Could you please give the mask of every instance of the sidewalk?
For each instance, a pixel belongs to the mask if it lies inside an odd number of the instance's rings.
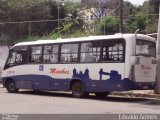
[[[116,92],[112,92],[111,95],[115,96],[130,97],[140,97],[149,98],[153,98],[160,99],[160,94],[154,94],[154,90],[133,90],[131,91]]]

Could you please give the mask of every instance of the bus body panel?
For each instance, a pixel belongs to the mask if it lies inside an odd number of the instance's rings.
[[[123,90],[141,89],[155,89],[156,85],[155,81],[156,77],[156,59],[155,57],[139,55],[136,54],[137,50],[137,46],[136,41],[138,39],[146,41],[150,41],[155,43],[155,41],[153,38],[143,35],[135,35],[131,36],[124,37],[125,41],[126,39],[126,45],[125,62],[125,78],[129,79],[129,82],[125,82],[126,85],[124,86],[123,85]],[[126,86],[128,87],[126,88],[125,86]]]
[[[36,89],[57,90],[61,90],[66,91],[64,90],[69,90],[69,84],[72,79],[75,80],[80,80],[85,86],[85,91],[88,92],[94,91],[95,92],[100,92],[111,91],[120,90],[120,84],[122,79],[124,79],[124,63],[104,63],[98,64],[94,63],[96,64],[51,64],[31,65],[21,65],[10,68],[4,71],[8,74],[8,78],[10,77],[14,79],[18,88],[29,89]],[[5,78],[4,75],[3,78]]]
[[[119,62],[111,62],[105,63],[101,62],[93,63],[95,62],[87,63],[79,63],[81,62],[74,63],[70,63],[62,64],[64,63],[46,64],[28,64],[13,66],[4,70],[2,75],[3,79],[3,84],[5,87],[7,78],[12,78],[15,82],[17,88],[28,89],[56,90],[61,90],[66,91],[70,90],[70,84],[72,80],[79,80],[84,86],[86,92],[96,92],[119,91],[125,90],[142,89],[155,89],[155,79],[156,63],[152,62],[157,58],[153,57],[147,57],[139,55],[136,55],[136,39],[139,39],[147,41],[155,42],[155,39],[152,38],[145,35],[141,35],[129,34],[125,35],[121,34],[121,35],[104,36],[92,37],[87,37],[82,39],[77,38],[73,39],[75,41],[63,40],[58,40],[54,42],[50,41],[42,41],[23,43],[19,43],[12,48],[19,46],[30,45],[36,45],[53,44],[51,43],[58,44],[68,43],[67,44],[74,42],[82,42],[82,40],[91,41],[95,41],[111,39],[115,40],[119,39],[123,39],[125,43],[124,45],[125,47],[125,60]]]
[[[155,58],[151,57],[147,58],[142,56],[138,57],[135,58],[139,59],[137,61],[139,62],[134,65],[135,77],[135,81],[138,82],[155,82],[156,70],[156,66],[158,66],[151,61],[156,61]]]
[[[135,36],[131,36],[129,37],[125,37],[126,43],[126,49],[125,53],[126,51],[125,56],[125,78],[129,78],[130,75],[131,65],[132,67],[131,62],[130,60],[132,55],[134,55],[135,47]]]

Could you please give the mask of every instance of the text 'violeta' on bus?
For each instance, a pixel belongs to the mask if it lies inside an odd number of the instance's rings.
[[[137,90],[150,89],[154,89],[156,85],[155,83],[156,71],[156,40],[153,38],[146,35],[138,34],[114,34],[116,35],[98,36],[94,36],[78,38],[63,39],[51,40],[42,40],[31,42],[27,42],[19,43],[13,46],[11,50],[9,51],[9,55],[3,70],[2,77],[3,86],[7,88],[8,92],[13,93],[18,92],[19,88],[20,89],[46,90],[51,91],[72,91],[73,96],[79,98],[89,95],[89,93],[94,93],[98,97],[103,97],[107,96],[110,92],[115,91],[125,91],[139,89]]]

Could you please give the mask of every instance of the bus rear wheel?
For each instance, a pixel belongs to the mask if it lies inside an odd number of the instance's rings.
[[[108,96],[109,94],[109,92],[102,92],[98,93],[95,93],[96,97],[99,98],[104,98]]]
[[[13,80],[9,80],[6,84],[6,88],[9,93],[16,93],[20,90],[19,89],[15,87],[15,84]]]
[[[73,97],[80,98],[86,97],[90,94],[89,93],[85,93],[84,90],[84,88],[81,82],[77,82],[73,83],[71,88]]]

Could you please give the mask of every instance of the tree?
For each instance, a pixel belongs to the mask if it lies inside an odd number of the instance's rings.
[[[143,14],[139,14],[135,16],[131,16],[131,18],[130,19],[126,21],[125,26],[125,31],[128,32],[134,33],[137,29],[139,29],[143,32],[145,32],[146,24],[147,24],[147,20],[146,16],[143,15]]]
[[[157,14],[159,13],[159,1],[157,0],[158,1],[153,0],[149,0],[149,4],[151,7],[152,11],[150,12]]]
[[[81,12],[80,11],[80,5],[79,3],[71,2],[66,2],[65,5],[64,10],[65,8],[65,13],[66,17],[63,19],[65,19],[65,23],[63,23],[64,28],[62,29],[65,29],[65,34],[66,32],[68,33],[72,33],[78,30],[82,31],[83,33],[83,27],[85,23],[83,19],[83,16]],[[69,30],[66,30],[67,29]]]
[[[159,11],[159,2],[154,0],[148,0],[150,1],[146,2],[145,3],[143,6],[143,13],[147,15],[147,21],[148,19],[147,23],[146,30],[145,28],[146,33],[153,33],[157,32],[158,21],[158,17],[159,13],[158,15]]]
[[[117,17],[111,16],[107,16],[107,17],[100,21],[99,25],[98,26],[98,32],[101,34],[108,34],[106,35],[118,33],[119,29],[119,19],[118,21]]]
[[[58,7],[59,9],[59,18],[62,19],[65,17],[65,14],[63,6],[62,6],[55,1],[53,0],[19,0],[14,0],[10,1],[4,0],[3,1],[1,0],[0,3],[0,13],[1,19],[0,17],[0,22],[5,22],[4,24],[0,24],[0,33],[5,33],[10,36],[10,38],[18,40],[17,39],[29,38],[28,37],[31,32],[31,35],[36,36],[41,36],[49,34],[59,26],[57,26],[58,12]],[[52,21],[45,21],[43,22],[38,20],[54,20]],[[23,23],[5,23],[7,22],[21,22]],[[38,22],[23,22],[24,21],[40,21]]]
[[[159,3],[154,0],[148,0],[150,1],[145,1],[140,11],[140,12],[146,16],[147,20],[145,31],[147,33],[153,33],[157,31],[158,21],[158,9],[159,7],[157,3]]]
[[[46,4],[48,3],[41,0],[23,0],[21,1],[17,0],[13,0],[11,1],[0,1],[0,12],[2,19],[0,19],[1,22],[5,22],[2,26],[1,24],[0,32],[5,33],[12,37],[12,39],[15,39],[27,37],[29,33],[28,34],[29,24],[27,23],[23,23],[17,24],[19,23],[10,24],[6,23],[6,22],[13,22],[28,21],[32,21],[46,19],[51,19],[50,10],[48,5]],[[44,29],[44,22],[43,24],[42,22],[40,27],[37,23],[33,24],[32,25],[32,32],[36,34],[37,35],[39,35],[45,32],[42,31],[46,31]],[[36,28],[40,29],[37,31],[39,32],[35,32],[38,30]]]
[[[153,33],[157,31],[158,21],[158,10],[159,6],[157,5],[160,5],[156,3],[159,3],[154,0],[148,0],[150,1],[145,1],[143,5],[141,6],[134,6],[132,10],[132,13],[125,22],[125,32],[134,32],[138,29],[141,29],[141,32],[144,33]]]
[[[97,21],[100,21],[101,19],[101,18],[105,17],[108,11],[107,10],[109,6],[109,2],[112,0],[88,0],[82,3],[82,9],[86,10],[92,14],[93,14],[94,18],[96,18]]]

